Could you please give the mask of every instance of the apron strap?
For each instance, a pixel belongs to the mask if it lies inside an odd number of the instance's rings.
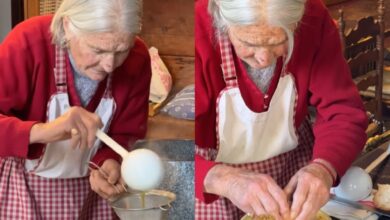
[[[221,66],[223,73],[224,80],[227,86],[229,87],[233,87],[238,85],[234,61],[233,59],[233,55],[229,38],[226,35],[219,32],[218,34],[219,44],[220,44],[221,60],[222,61]]]
[[[67,93],[66,73],[65,68],[66,68],[65,55],[66,54],[64,50],[61,47],[57,46],[55,48],[55,62],[54,73],[57,92],[62,93]]]

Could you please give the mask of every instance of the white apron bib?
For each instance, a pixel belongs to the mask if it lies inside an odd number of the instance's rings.
[[[238,87],[236,74],[229,40],[225,36],[220,36],[220,40],[222,59],[222,67],[225,81],[227,85],[225,89],[221,91],[217,100],[217,138],[218,152],[215,161],[234,164],[247,163],[263,161],[294,149],[298,146],[298,139],[294,125],[294,121],[296,101],[297,94],[293,77],[289,74],[282,73],[275,92],[271,100],[267,111],[259,113],[254,112],[247,107],[242,97]],[[265,99],[269,97],[266,94]]]
[[[91,149],[83,149],[77,148],[73,150],[70,146],[70,140],[67,140],[50,143],[45,146],[43,154],[40,158],[32,160],[25,160],[25,166],[26,170],[35,174],[36,175],[49,178],[73,178],[84,177],[88,175],[88,163],[92,157],[98,151],[100,144],[100,140],[97,139]],[[65,64],[65,51],[56,46],[56,66],[54,70],[57,92],[50,99],[48,103],[47,114],[47,123],[54,120],[65,113],[70,107],[67,90]],[[104,125],[102,129],[105,133],[108,129],[115,110],[115,102],[111,94],[111,74],[108,77],[106,88],[103,96],[95,112],[101,119]]]

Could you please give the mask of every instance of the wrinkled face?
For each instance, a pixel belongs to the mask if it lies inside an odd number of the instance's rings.
[[[228,33],[230,39],[232,43],[236,53],[239,58],[245,62],[254,69],[258,69],[266,67],[273,63],[278,57],[282,56],[286,56],[288,51],[288,40],[287,36],[285,32],[282,28],[275,27],[271,27],[267,25],[249,25],[245,26],[233,26],[229,28]]]
[[[124,32],[107,32],[76,36],[72,34],[65,28],[66,35],[69,42],[69,50],[75,62],[77,69],[83,74],[93,80],[99,81],[103,80],[106,76],[114,71],[114,69],[121,65],[127,57],[128,54],[134,43],[134,35]]]

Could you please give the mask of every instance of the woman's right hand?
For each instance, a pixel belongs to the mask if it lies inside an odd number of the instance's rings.
[[[277,219],[290,219],[290,212],[286,194],[269,175],[254,173],[249,171],[231,167],[224,165],[215,165],[208,173],[204,182],[205,191],[225,197],[232,201],[232,203],[246,213],[250,213],[257,216],[264,215],[273,215]]]
[[[44,123],[38,123],[34,125],[31,129],[30,134],[30,143],[48,143],[67,139],[71,139],[71,147],[75,148],[75,147],[79,146],[81,148],[92,147],[95,141],[96,137],[95,135],[97,130],[103,126],[100,117],[96,114],[88,111],[81,107],[71,107],[67,112],[56,119],[50,122]]]

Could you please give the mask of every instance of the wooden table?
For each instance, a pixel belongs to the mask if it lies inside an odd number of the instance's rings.
[[[348,1],[346,0],[324,0],[325,4],[328,5],[336,4],[341,3],[345,1]]]

